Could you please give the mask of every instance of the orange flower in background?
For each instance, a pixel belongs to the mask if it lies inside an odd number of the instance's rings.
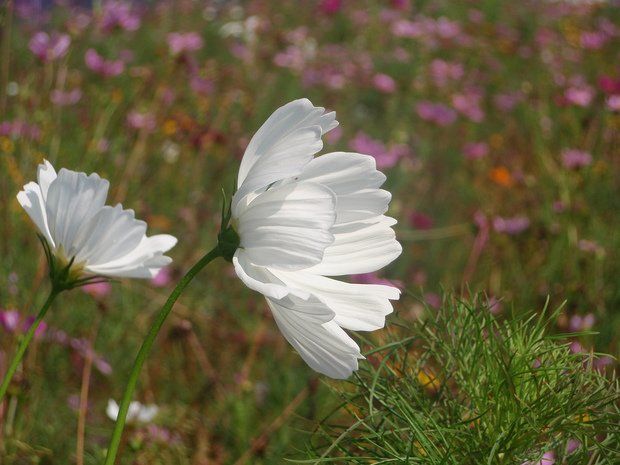
[[[489,174],[490,179],[497,184],[506,187],[512,187],[514,184],[514,179],[509,170],[505,167],[501,166],[492,169]]]
[[[438,391],[441,385],[440,381],[432,370],[427,368],[419,370],[417,377],[418,381],[425,389],[431,393],[434,393]]]

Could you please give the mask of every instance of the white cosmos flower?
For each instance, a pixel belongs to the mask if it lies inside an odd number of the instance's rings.
[[[156,275],[160,268],[170,263],[171,259],[163,254],[176,244],[176,238],[169,235],[146,236],[146,222],[135,219],[134,210],[124,210],[120,204],[113,207],[105,205],[109,182],[95,173],[88,176],[84,173],[75,172],[63,168],[57,173],[47,160],[38,166],[38,183],[30,182],[18,193],[17,198],[45,239],[55,259],[66,266],[73,258],[72,270],[75,276],[93,276],[151,278]]]
[[[327,277],[373,272],[392,262],[403,251],[391,227],[397,221],[384,215],[392,195],[380,188],[386,177],[378,171],[373,157],[357,153],[337,152],[314,157],[323,147],[321,136],[338,125],[333,112],[325,114],[324,108],[315,107],[305,98],[288,103],[275,111],[251,139],[240,165],[237,190],[231,203],[232,223],[239,236],[240,244],[232,259],[236,273],[247,286],[263,294],[282,333],[311,368],[333,378],[345,378],[358,368],[358,359],[363,358],[357,345],[343,329],[370,331],[384,327],[386,315],[392,312],[391,299],[398,299],[400,292],[395,286],[352,284]]]
[[[132,401],[129,405],[127,413],[127,422],[132,423],[132,422],[149,423],[153,420],[159,411],[159,406],[152,404],[144,405],[137,401]],[[119,413],[119,405],[113,399],[109,399],[106,410],[106,414],[111,420],[116,421]]]

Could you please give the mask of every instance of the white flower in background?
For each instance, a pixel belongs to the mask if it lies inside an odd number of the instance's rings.
[[[386,177],[376,169],[374,157],[357,153],[335,152],[313,158],[323,147],[321,136],[338,125],[333,112],[325,114],[324,108],[315,107],[305,98],[288,103],[275,111],[251,139],[240,165],[237,190],[231,204],[232,224],[239,236],[240,244],[232,259],[237,275],[248,287],[263,294],[282,333],[311,368],[333,378],[347,378],[358,366],[358,359],[363,358],[357,345],[343,329],[370,331],[384,327],[386,315],[392,312],[391,299],[399,299],[398,288],[384,285],[353,284],[326,277],[374,272],[398,258],[402,250],[391,227],[397,221],[384,215],[392,195],[380,188]]]
[[[173,261],[163,254],[176,244],[176,238],[165,234],[146,237],[147,223],[136,219],[133,210],[124,210],[120,204],[113,207],[105,204],[110,183],[93,172],[90,176],[62,168],[57,174],[48,160],[38,166],[38,183],[29,182],[16,197],[40,231],[48,246],[53,259],[62,266],[71,265],[71,278],[76,280],[83,276],[151,278],[164,266]]]
[[[133,400],[129,405],[127,413],[127,423],[150,423],[155,417],[159,411],[159,407],[153,404],[145,405]],[[106,414],[111,420],[116,421],[119,413],[119,405],[113,399],[109,399],[106,410]]]

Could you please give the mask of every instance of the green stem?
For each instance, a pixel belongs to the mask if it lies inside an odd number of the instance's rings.
[[[1,403],[13,377],[19,365],[28,346],[34,335],[36,330],[56,296],[62,291],[57,288],[53,287],[47,299],[40,310],[36,318],[21,341],[16,353],[7,371],[0,387],[0,401]]]
[[[148,333],[137,355],[122,399],[120,404],[115,426],[112,435],[104,464],[107,465],[113,465],[117,454],[126,420],[127,412],[135,390],[141,369],[154,343],[156,337],[172,309],[174,304],[185,288],[200,270],[217,257],[223,256],[219,244],[198,261],[185,275],[179,282],[159,312]]]

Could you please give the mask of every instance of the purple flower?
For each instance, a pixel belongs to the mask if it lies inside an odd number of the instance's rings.
[[[571,316],[569,323],[569,330],[575,332],[587,330],[592,328],[595,322],[595,316],[591,313],[589,313],[584,316],[576,315]]]
[[[140,18],[137,13],[134,12],[130,4],[122,1],[109,1],[104,4],[101,22],[101,27],[103,31],[108,32],[118,27],[118,28],[129,31],[136,31],[140,26]]]
[[[0,123],[0,135],[3,136],[22,137],[34,140],[38,140],[41,136],[41,132],[38,126],[25,123],[24,121],[16,120],[11,121],[4,121]]]
[[[169,285],[172,281],[172,273],[169,267],[162,267],[159,271],[151,280],[151,284],[156,287],[165,287]]]
[[[472,160],[477,160],[483,158],[488,155],[489,149],[488,144],[484,142],[471,142],[466,144],[463,148],[463,153],[466,158]]]
[[[422,230],[426,230],[431,229],[434,225],[434,221],[431,216],[421,212],[412,212],[409,216],[409,222],[414,229]]]
[[[575,149],[570,149],[562,151],[562,163],[565,168],[570,169],[576,169],[584,167],[590,165],[592,161],[592,157],[590,153],[583,151]]]
[[[0,311],[0,324],[7,332],[13,333],[19,328],[20,314],[15,310],[6,310],[4,311]]]
[[[38,325],[39,326],[35,329],[34,336],[36,340],[43,336],[47,328],[47,324],[41,320]],[[26,319],[23,325],[23,330],[24,332],[28,331],[35,321],[35,316],[30,316],[26,318]]]
[[[594,97],[594,90],[592,87],[585,85],[579,86],[572,86],[565,90],[564,97],[566,101],[570,104],[578,106],[585,107],[589,106],[592,101]]]
[[[318,7],[320,12],[327,15],[332,15],[340,11],[342,7],[342,0],[321,0]]]
[[[434,59],[430,64],[429,68],[431,77],[434,83],[439,87],[444,87],[450,81],[458,80],[462,78],[464,74],[464,67],[459,63],[453,63],[439,59]]]
[[[106,281],[102,282],[99,282],[87,284],[81,287],[82,291],[96,298],[100,299],[107,296],[111,293],[112,287],[110,283]]]
[[[168,33],[167,40],[171,55],[178,55],[186,52],[190,52],[200,50],[203,46],[203,39],[198,33],[194,32],[182,33],[178,32]]]
[[[429,101],[421,101],[416,106],[416,111],[419,117],[424,120],[432,122],[440,126],[448,126],[456,121],[457,115],[453,109],[445,105],[433,103]]]
[[[407,146],[400,144],[394,145],[388,149],[383,142],[373,139],[362,132],[358,132],[354,138],[349,143],[349,147],[356,152],[368,154],[375,158],[378,169],[383,169],[390,168],[396,165],[400,159],[409,154],[409,150]]]
[[[530,225],[530,219],[524,216],[519,216],[508,218],[504,218],[497,215],[493,220],[493,227],[496,232],[511,235],[516,235],[526,230]]]
[[[517,104],[523,100],[523,94],[518,91],[517,92],[507,93],[498,94],[494,96],[493,101],[495,106],[500,110],[506,112],[511,111]]]
[[[157,123],[154,115],[150,113],[142,113],[135,111],[130,111],[127,116],[127,122],[130,127],[137,130],[144,130],[148,132],[152,132],[155,128]]]
[[[582,48],[586,49],[595,50],[602,48],[606,44],[609,39],[609,37],[606,33],[599,31],[590,32],[586,31],[581,33],[580,41]]]
[[[70,91],[64,91],[56,89],[51,92],[50,97],[51,102],[56,105],[60,106],[64,106],[73,105],[80,101],[82,94],[81,89],[74,89]]]
[[[209,79],[200,77],[199,75],[193,75],[190,79],[190,86],[195,93],[203,95],[207,95],[213,92],[214,86],[213,81]]]
[[[30,50],[41,60],[45,62],[50,62],[58,59],[64,56],[67,52],[71,42],[69,35],[65,34],[59,34],[53,33],[51,36],[45,32],[37,32],[31,39],[29,43]]]
[[[575,439],[569,439],[566,446],[566,454],[570,454],[574,452],[581,446],[581,442]]]
[[[120,60],[106,60],[93,49],[91,48],[86,51],[85,58],[85,62],[88,68],[97,73],[105,77],[112,77],[121,74],[124,70],[124,62]]]
[[[373,84],[375,88],[381,92],[386,93],[392,93],[396,91],[396,83],[393,78],[386,74],[380,73],[373,76]]]
[[[607,105],[608,108],[613,111],[620,111],[620,95],[613,95],[609,97],[608,97],[606,101]]]
[[[480,106],[482,95],[476,91],[468,91],[464,93],[455,94],[452,98],[452,104],[455,109],[473,122],[480,122],[484,119],[485,115],[484,111],[482,110]]]

